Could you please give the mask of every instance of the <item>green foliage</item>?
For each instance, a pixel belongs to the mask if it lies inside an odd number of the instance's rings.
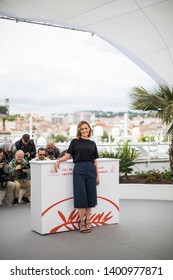
[[[131,105],[132,109],[137,110],[147,111],[151,111],[155,117],[161,119],[166,125],[170,125],[169,129],[168,129],[167,133],[170,134],[173,132],[173,86],[171,90],[167,85],[159,85],[155,84],[152,88],[146,89],[143,87],[133,87],[129,93],[131,98]]]
[[[150,142],[154,142],[155,141],[155,137],[153,136],[142,136],[138,138],[138,142],[148,142],[150,139]]]
[[[173,144],[173,86],[171,90],[167,85],[158,85],[156,84],[155,86],[149,89],[148,90],[142,87],[135,87],[129,92],[131,99],[131,105],[132,109],[138,110],[149,111],[153,112],[154,116],[157,118],[161,119],[163,123],[170,126],[167,132],[167,135],[171,135],[171,141]],[[171,145],[169,153],[170,162],[170,166],[172,174],[173,174],[173,145]]]
[[[108,143],[109,138],[108,133],[104,130],[103,135],[101,138],[101,139],[104,143],[105,139]]]
[[[108,118],[119,117],[123,117],[124,115],[124,111],[122,112],[105,111],[94,111],[90,110],[89,112],[92,112],[95,116],[97,118],[103,118],[101,117]],[[128,118],[131,119],[132,119],[140,115],[140,116],[145,117],[150,115],[150,113],[146,112],[140,112],[128,111]]]
[[[138,138],[138,142],[147,142],[147,136],[141,136]]]
[[[67,142],[68,140],[68,138],[66,136],[62,135],[52,135],[51,137],[53,142]]]
[[[135,176],[140,179],[143,179],[147,178],[148,174],[148,172],[144,171],[137,171],[139,172],[135,172]]]
[[[144,171],[138,172],[135,173],[136,178],[143,179],[145,179],[145,183],[155,183],[159,182],[163,180],[171,180],[172,178],[171,172],[169,170],[165,170],[161,172],[161,171],[153,169],[154,170],[150,170],[145,172]]]
[[[106,151],[102,152],[100,152],[99,155],[99,157],[104,158],[116,158],[115,155],[115,153]]]
[[[8,112],[8,110],[6,106],[0,106],[0,114],[7,114]]]
[[[138,157],[141,152],[136,152],[135,148],[130,147],[129,143],[130,141],[128,140],[120,144],[119,142],[118,144],[118,148],[116,153],[110,152],[112,153],[106,152],[104,152],[100,153],[100,157],[107,158],[115,158],[120,159],[119,172],[124,174],[126,177],[128,173],[131,174],[133,170],[132,166],[136,165],[135,164],[134,160]]]
[[[132,166],[136,165],[135,164],[134,160],[138,157],[141,152],[136,152],[135,148],[131,147],[129,144],[130,141],[129,140],[122,143],[123,144],[118,143],[118,149],[115,157],[120,159],[120,173],[124,173],[126,177],[128,173],[131,174],[133,170]]]
[[[173,179],[172,178],[172,175],[170,170],[166,170],[166,168],[162,173],[163,178],[169,180]]]
[[[104,130],[103,132],[103,136],[101,138],[102,142],[109,142],[109,137],[108,133]],[[113,141],[114,140],[112,136],[110,136],[110,141]]]
[[[16,116],[11,115],[9,116],[3,117],[4,120],[13,121],[16,119]]]

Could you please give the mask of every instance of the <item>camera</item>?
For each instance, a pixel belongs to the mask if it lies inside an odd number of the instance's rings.
[[[21,170],[29,169],[30,167],[30,163],[28,161],[27,164],[24,166],[22,166]]]
[[[53,151],[48,150],[48,156],[50,160],[54,160],[54,158]]]
[[[1,161],[3,162],[0,162],[1,165],[3,165],[3,168],[1,168],[1,173],[8,173],[8,165],[5,161]]]
[[[24,153],[24,159],[28,161],[28,154],[26,153]]]
[[[49,158],[50,160],[54,160],[54,156],[53,155],[49,155]]]
[[[9,177],[8,166],[5,161],[1,162],[2,166],[3,164],[3,168],[0,169],[0,180],[1,186],[2,188],[6,188],[7,184],[8,180],[9,182]]]
[[[17,171],[17,177],[19,180],[23,180],[27,179],[28,175],[25,171],[24,173],[23,170],[29,169],[30,167],[29,161],[26,165],[22,166],[20,170]]]

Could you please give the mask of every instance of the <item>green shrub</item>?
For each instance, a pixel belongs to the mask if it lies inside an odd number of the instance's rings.
[[[110,152],[105,151],[100,153],[99,156],[105,158],[116,158],[120,160],[119,167],[119,172],[127,177],[127,174],[131,174],[133,170],[132,166],[136,165],[135,164],[134,160],[138,157],[141,152],[136,152],[135,148],[131,147],[129,144],[130,140],[126,141],[124,141],[120,143],[118,143],[118,148],[116,153]]]
[[[143,179],[145,179],[145,183],[152,183],[159,182],[163,180],[171,180],[172,176],[170,171],[169,170],[165,170],[161,172],[161,171],[153,169],[153,170],[146,171],[136,172],[135,173],[136,178]]]

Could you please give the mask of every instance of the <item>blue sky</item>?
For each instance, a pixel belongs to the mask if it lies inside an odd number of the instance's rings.
[[[94,35],[87,33],[25,23],[18,23],[6,20],[0,20],[0,36],[1,40],[0,49],[0,83],[1,87],[0,102],[2,104],[4,98],[10,98],[10,114],[38,113],[42,115],[57,113],[63,113],[74,112],[80,110],[96,110],[113,111],[126,110],[130,108],[130,101],[128,93],[133,86],[148,86],[154,83],[152,79],[127,58],[106,42]]]

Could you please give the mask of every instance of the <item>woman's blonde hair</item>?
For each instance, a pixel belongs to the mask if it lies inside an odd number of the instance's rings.
[[[81,127],[84,123],[85,124],[89,127],[89,133],[88,137],[92,136],[91,135],[91,128],[88,122],[86,121],[82,121],[78,124],[77,129],[76,137],[79,138],[81,135]]]

